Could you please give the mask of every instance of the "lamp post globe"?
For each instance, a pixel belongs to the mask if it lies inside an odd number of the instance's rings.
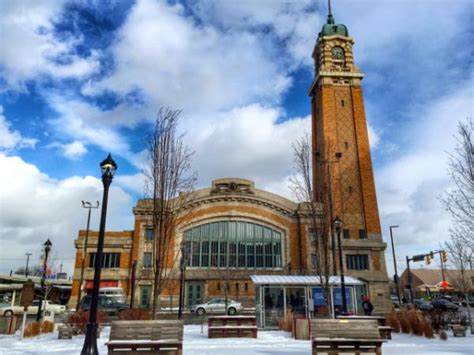
[[[109,187],[117,170],[117,166],[110,153],[109,153],[106,159],[105,159],[100,163],[100,167],[102,175],[102,180],[104,188],[103,193],[101,216],[96,255],[95,259],[93,287],[91,297],[91,303],[89,319],[86,329],[86,335],[81,353],[81,355],[98,355],[97,340],[97,330],[98,326],[97,321],[97,315],[100,283],[102,262],[106,219],[108,200],[108,195]]]
[[[343,315],[347,314],[347,301],[346,297],[345,278],[344,273],[343,256],[342,252],[341,233],[343,223],[341,219],[337,215],[333,222],[333,224],[337,234],[338,246],[339,261],[340,269],[340,282],[341,286],[342,306],[342,313]]]

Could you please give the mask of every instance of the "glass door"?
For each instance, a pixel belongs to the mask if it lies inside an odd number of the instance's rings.
[[[201,282],[187,282],[186,285],[186,302],[188,308],[196,304],[199,304],[203,302],[203,283]]]

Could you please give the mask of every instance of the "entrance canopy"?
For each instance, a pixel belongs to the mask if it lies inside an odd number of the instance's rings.
[[[250,277],[255,285],[321,285],[320,277],[316,276],[307,276],[279,275],[251,275]],[[365,284],[358,279],[350,276],[345,276],[345,285],[352,286],[361,285]],[[339,276],[329,276],[329,285],[339,285],[341,284]]]
[[[290,314],[297,317],[313,317],[324,316],[328,314],[334,315],[339,313],[342,306],[342,290],[340,276],[330,276],[328,295],[324,292],[320,277],[316,276],[281,275],[251,275],[251,280],[255,284],[256,292],[256,308],[257,326],[261,328],[277,328],[280,320]],[[348,311],[352,313],[357,313],[359,301],[367,294],[367,289],[365,283],[354,277],[347,276],[344,281],[345,285],[345,291]]]

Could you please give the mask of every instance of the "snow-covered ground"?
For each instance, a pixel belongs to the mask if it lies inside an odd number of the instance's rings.
[[[258,333],[258,339],[245,338],[207,339],[207,328],[202,334],[200,326],[189,325],[184,328],[184,355],[191,355],[225,355],[230,354],[243,355],[261,354],[282,355],[307,355],[311,354],[309,341],[301,341],[293,340],[289,333],[278,331],[262,331]],[[393,339],[383,345],[383,354],[402,354],[406,355],[413,354],[421,355],[425,354],[474,355],[474,336],[470,335],[464,338],[455,338],[451,337],[446,341],[435,339],[430,340],[425,338],[401,334],[394,334]],[[20,341],[18,335],[12,336],[0,335],[0,355],[31,354],[39,355],[48,354],[64,355],[79,354],[82,348],[84,337],[79,335],[71,340],[58,340],[56,332]],[[98,340],[100,354],[107,354],[105,343],[109,337],[110,328],[105,328]]]

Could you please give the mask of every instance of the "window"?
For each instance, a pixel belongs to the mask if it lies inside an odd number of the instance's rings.
[[[143,255],[143,267],[147,268],[151,268],[152,266],[152,253],[150,252],[145,252]]]
[[[369,264],[368,255],[346,255],[346,266],[348,270],[369,270]]]
[[[235,283],[235,289],[237,293],[239,290],[239,283]]]
[[[350,239],[350,230],[348,229],[343,229],[343,238],[346,239]]]
[[[311,254],[311,264],[313,269],[316,269],[318,265],[318,259],[316,254]]]
[[[245,283],[244,288],[246,293],[247,291],[248,293],[248,283]]]
[[[314,242],[314,240],[315,242],[318,236],[317,230],[313,229],[311,229],[308,231],[309,235],[310,241]]]
[[[220,291],[221,291],[221,286],[220,282],[217,282],[217,290]]]
[[[102,268],[116,268],[120,267],[120,253],[103,253]],[[95,267],[96,253],[90,253],[89,264],[90,269]]]
[[[234,268],[280,268],[282,264],[281,233],[277,231],[267,227],[253,223],[240,221],[224,221],[204,224],[185,231],[184,236],[184,240],[186,251],[186,265],[190,267],[209,268],[225,268],[229,267]]]
[[[154,229],[149,227],[148,226],[145,230],[145,240],[148,241],[153,241],[154,237]]]
[[[367,239],[367,234],[365,229],[359,229],[359,239]]]

